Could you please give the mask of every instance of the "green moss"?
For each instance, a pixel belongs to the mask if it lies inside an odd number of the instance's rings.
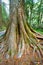
[[[34,29],[35,31],[43,35],[43,30],[41,29]]]
[[[0,59],[0,62],[2,62],[2,59]]]
[[[6,29],[5,25],[4,27],[3,25],[1,28],[0,26],[0,31],[2,31]]]

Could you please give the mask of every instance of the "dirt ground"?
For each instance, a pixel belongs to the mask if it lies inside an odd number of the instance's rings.
[[[43,65],[43,55],[41,59],[39,57],[37,53],[36,54],[35,52],[33,57],[33,52],[32,48],[30,48],[25,51],[26,53],[23,54],[21,58],[17,58],[17,56],[13,56],[15,57],[11,59],[11,58],[7,60],[3,58],[2,61],[1,63],[0,61],[0,65]],[[40,40],[40,43],[43,44],[43,40]]]
[[[41,62],[39,61],[40,62],[30,61],[28,57],[25,56],[20,59],[15,59],[17,58],[13,59],[5,60],[4,61],[0,63],[0,65],[43,65],[43,59]]]
[[[29,53],[27,53],[23,54],[21,58],[17,58],[15,55],[13,59],[9,58],[11,59],[6,60],[4,59],[1,63],[0,61],[0,65],[43,65],[43,57],[40,61],[40,58],[35,54],[33,58],[32,54],[32,50],[30,48],[29,51],[30,49]],[[35,59],[34,60],[34,58],[35,58]]]

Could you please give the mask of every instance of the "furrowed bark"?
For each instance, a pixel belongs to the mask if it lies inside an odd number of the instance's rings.
[[[26,37],[29,40],[28,43],[31,43],[33,45],[33,49],[35,45],[37,47],[37,50],[39,50],[39,52],[42,52],[40,51],[40,47],[37,44],[39,44],[37,38],[36,38],[35,34],[32,33],[31,29],[28,26],[26,22],[26,19],[25,19],[24,11],[23,8],[22,8],[23,4],[21,5],[21,7],[19,8],[19,18],[20,18],[20,25],[21,25],[21,29],[23,34],[25,35],[24,37]],[[41,54],[41,53],[40,54]]]

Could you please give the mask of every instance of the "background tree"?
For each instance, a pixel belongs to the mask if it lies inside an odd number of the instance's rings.
[[[0,28],[2,25],[2,11],[1,2],[2,4],[1,0],[0,1]]]
[[[25,11],[27,16],[28,22],[30,22],[31,23],[30,26],[32,26],[34,30],[37,30],[35,31],[39,32],[43,34],[43,30],[42,32],[43,26],[42,25],[43,23],[41,23],[43,16],[42,18],[42,14],[43,6],[42,8],[43,3],[42,5],[42,0],[35,0],[37,1],[31,0],[25,0]],[[30,6],[32,9],[32,14],[31,12],[30,9],[31,11]],[[31,17],[30,14],[30,12],[31,13]],[[29,21],[31,20],[31,22]],[[39,28],[40,26],[40,30]],[[33,1],[33,2],[32,3],[32,1]],[[31,19],[30,19],[30,18],[31,18]]]

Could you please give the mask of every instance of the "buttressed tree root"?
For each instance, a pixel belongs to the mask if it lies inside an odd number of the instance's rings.
[[[30,51],[34,51],[32,53],[33,57],[31,58],[35,57],[33,58],[36,59],[35,55],[38,57],[37,62],[40,58],[40,61],[43,57],[43,46],[38,42],[38,38],[37,40],[35,33],[34,35],[34,30],[32,33],[32,28],[29,26],[27,22],[25,13],[22,0],[21,1],[20,5],[19,3],[18,14],[18,19],[19,23],[18,21],[20,28],[20,38],[21,40],[22,38],[21,43],[24,44],[24,49],[25,50],[21,50],[21,53],[23,53],[23,51],[27,52],[25,51],[28,49],[27,53],[28,52],[30,47],[31,48],[33,49]],[[24,41],[24,42],[23,43],[23,41]],[[22,48],[23,48],[23,47],[22,46]]]
[[[28,23],[27,23],[28,21],[26,20],[26,15],[25,15],[24,6],[23,6],[23,0],[21,0],[19,1],[19,6],[17,8],[14,8],[14,11],[13,14],[11,15],[11,24],[9,26],[7,30],[6,35],[4,36],[4,42],[5,44],[8,44],[8,47],[6,47],[7,48],[7,51],[3,53],[6,53],[7,52],[10,57],[14,57],[16,54],[17,58],[19,58],[22,57],[22,55],[29,52],[29,55],[31,60],[34,58],[34,60],[36,60],[36,61],[41,60],[43,56],[43,46],[38,42],[38,39],[36,38],[35,34],[32,32],[32,28],[28,25]],[[5,42],[5,40],[7,40],[7,42]],[[30,50],[31,47],[31,50]],[[8,33],[9,33],[9,34]],[[7,34],[8,34],[8,35]],[[4,46],[5,47],[5,46]]]

